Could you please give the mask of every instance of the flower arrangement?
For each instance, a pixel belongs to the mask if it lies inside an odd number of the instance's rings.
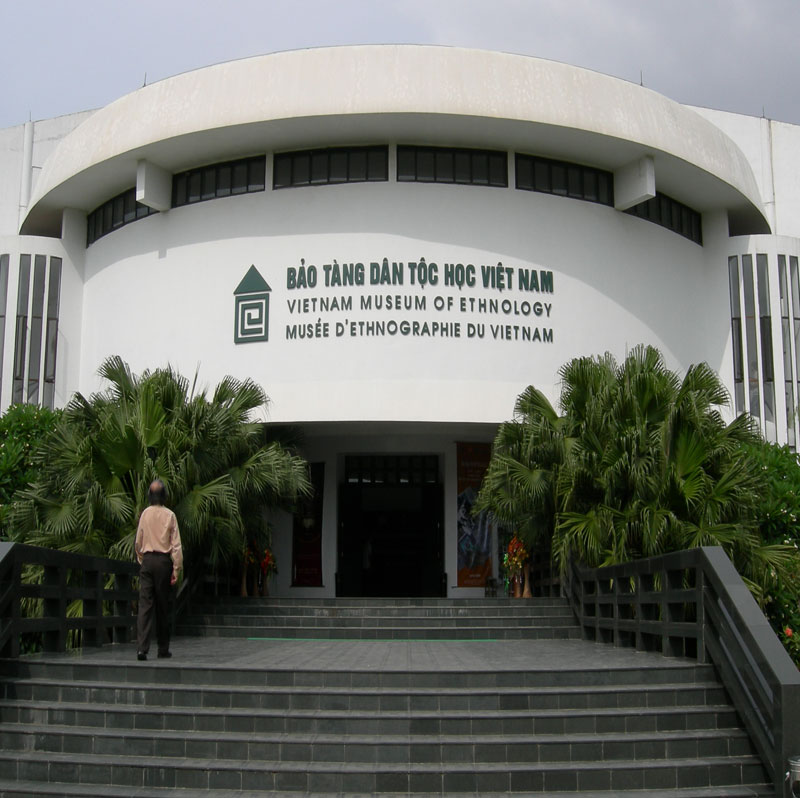
[[[263,556],[260,565],[262,576],[266,577],[274,573],[277,573],[277,563],[274,555],[269,547],[265,547]]]
[[[247,594],[268,596],[267,582],[270,576],[278,571],[276,559],[269,546],[265,547],[262,554],[260,545],[252,539],[244,548],[240,595],[246,598]]]
[[[509,577],[520,577],[525,563],[529,557],[529,552],[519,537],[515,534],[509,543],[503,559],[503,566]]]

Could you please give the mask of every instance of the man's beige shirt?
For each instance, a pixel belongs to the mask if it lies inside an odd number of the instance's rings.
[[[151,505],[143,510],[139,520],[135,544],[135,550],[138,561],[141,565],[143,553],[156,552],[169,554],[173,563],[173,570],[176,574],[182,566],[183,558],[181,541],[176,515],[166,507],[157,505]]]

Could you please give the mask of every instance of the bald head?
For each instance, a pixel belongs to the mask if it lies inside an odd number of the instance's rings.
[[[164,505],[166,498],[166,489],[164,484],[159,478],[150,483],[149,492],[149,500],[151,505]]]

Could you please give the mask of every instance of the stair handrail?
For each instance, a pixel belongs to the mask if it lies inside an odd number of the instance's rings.
[[[70,631],[80,631],[82,646],[99,646],[109,642],[126,642],[131,641],[136,620],[132,607],[139,595],[133,586],[133,578],[139,574],[138,566],[130,562],[74,553],[11,542],[0,542],[0,657],[17,659],[20,654],[22,636],[32,633],[41,633],[43,651],[62,652],[66,650]],[[24,617],[22,601],[26,598],[42,601],[42,617]],[[39,566],[44,570],[41,584],[23,582],[24,566]],[[82,601],[82,614],[78,617],[68,617],[67,608],[74,599]],[[69,578],[79,573],[80,580]]]
[[[593,569],[571,562],[564,587],[586,639],[645,650],[659,651],[666,656],[686,656],[713,663],[772,781],[778,798],[784,795],[784,781],[788,759],[800,753],[800,673],[722,547],[702,547],[622,564]]]

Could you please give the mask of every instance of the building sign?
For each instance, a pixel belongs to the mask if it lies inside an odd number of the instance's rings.
[[[281,309],[281,334],[288,343],[324,339],[359,339],[368,338],[409,339],[492,340],[546,345],[554,343],[554,272],[527,265],[452,263],[421,260],[404,262],[384,258],[380,261],[313,264],[301,259],[299,265],[285,267],[285,305]],[[237,289],[237,342],[267,340],[269,288],[253,266]]]
[[[483,587],[492,574],[491,541],[491,528],[487,514],[473,515],[472,510],[491,456],[491,445],[483,443],[457,443],[457,583],[458,587]]]
[[[236,344],[262,341],[267,341],[269,337],[269,302],[271,289],[253,264],[234,292],[235,298],[235,321],[234,340]]]

